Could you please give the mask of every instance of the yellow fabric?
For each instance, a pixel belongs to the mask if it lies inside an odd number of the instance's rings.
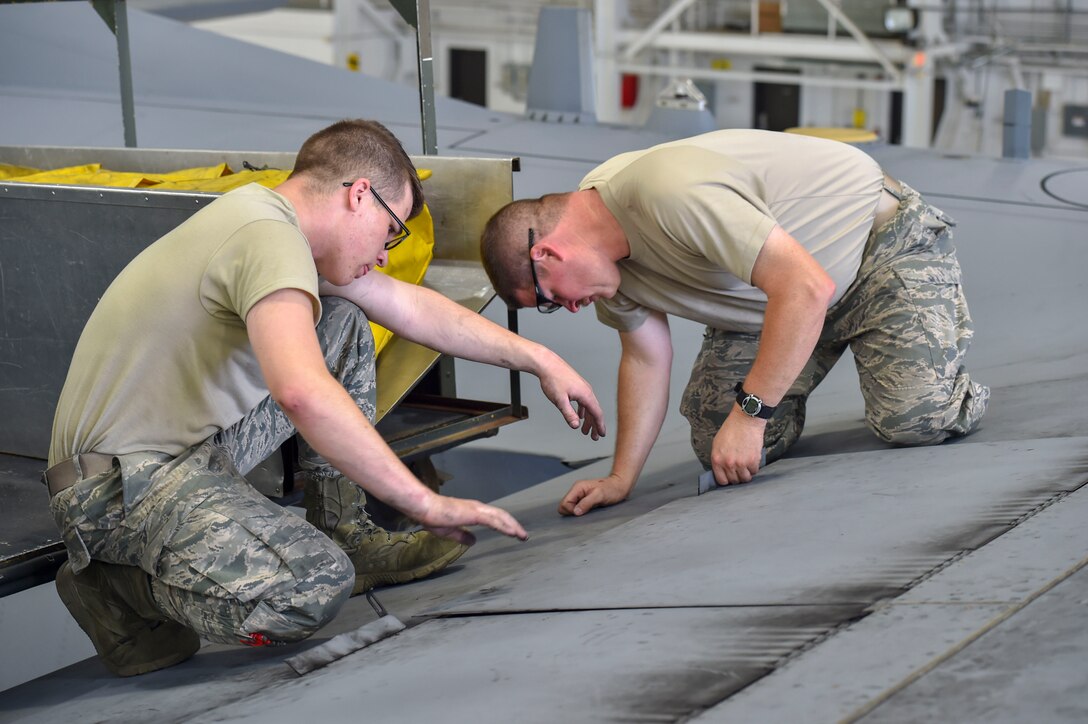
[[[182,179],[162,182],[156,185],[154,189],[197,191],[219,193],[223,193],[251,183],[257,183],[268,188],[273,188],[284,182],[290,174],[290,171],[275,169],[253,171],[245,170],[216,178],[198,179]]]
[[[388,263],[380,271],[396,279],[417,285],[422,282],[430,262],[433,258],[434,236],[433,221],[428,208],[425,204],[421,212],[414,218],[407,221],[406,225],[412,234],[407,239],[388,253]],[[371,328],[374,335],[376,355],[391,341],[394,336],[392,332],[372,322]]]
[[[182,188],[188,190],[199,190],[198,185],[232,173],[224,162],[215,166],[186,169],[160,174],[109,171],[101,168],[100,164],[88,164],[44,171],[38,169],[0,164],[0,178],[25,183],[34,183],[101,186],[131,188],[144,187],[167,188]]]
[[[22,176],[28,175],[32,173],[37,173],[38,169],[3,163],[0,163],[0,180],[11,179]]]
[[[102,170],[100,164],[88,164],[45,171],[38,169],[0,163],[0,180],[12,180],[24,183],[34,183],[105,186],[131,188],[152,188],[156,190],[178,190],[223,193],[250,183],[256,183],[269,188],[274,188],[286,180],[291,171],[278,169],[246,170],[235,173],[224,162],[215,166],[186,169],[160,174],[148,174]],[[405,223],[412,235],[390,252],[387,265],[378,270],[394,278],[413,284],[420,284],[433,257],[434,237],[433,220],[428,208],[425,204],[420,214]],[[372,323],[376,354],[381,352],[394,336],[391,331]],[[418,169],[418,176],[422,181],[433,175],[431,169]]]
[[[145,174],[147,185],[153,185],[161,188],[163,184],[184,181],[200,182],[205,180],[216,179],[233,173],[225,162],[214,166],[184,169],[161,174]]]

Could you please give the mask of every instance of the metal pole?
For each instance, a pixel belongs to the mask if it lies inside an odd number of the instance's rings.
[[[118,50],[120,77],[120,87],[123,119],[125,146],[133,148],[137,146],[134,112],[134,97],[132,81],[132,73],[128,27],[127,20],[127,5],[125,0],[115,0],[116,11],[116,35]]]
[[[134,113],[134,99],[127,19],[127,6],[124,0],[93,0],[93,7],[115,35],[118,51],[120,86],[124,140],[126,147],[137,147]]]
[[[512,411],[515,416],[521,416],[521,410],[520,372],[511,368],[510,373],[510,398]],[[519,334],[518,327],[518,310],[512,307],[508,307],[508,329],[515,334]]]
[[[423,151],[424,155],[437,155],[437,137],[434,95],[434,81],[433,58],[429,9],[429,0],[417,0],[418,23],[417,28],[417,44],[419,56],[419,74]]]
[[[433,60],[429,11],[429,0],[390,0],[391,4],[408,24],[416,29],[422,134],[422,149],[424,155],[437,155],[437,142],[434,99],[434,83]]]

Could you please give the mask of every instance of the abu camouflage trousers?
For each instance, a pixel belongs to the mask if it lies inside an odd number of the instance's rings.
[[[938,209],[926,203],[917,192],[902,183],[902,198],[896,216],[870,234],[855,281],[827,314],[821,335],[810,359],[777,408],[765,429],[764,446],[768,463],[782,456],[803,432],[807,398],[849,346],[854,357],[865,405],[867,426],[883,441],[901,445],[927,445],[972,432],[977,426],[987,406],[990,389],[969,379],[964,360],[974,331],[961,285],[961,272],[952,241],[952,221]],[[707,329],[680,407],[691,426],[692,447],[702,464],[709,470],[713,440],[735,403],[734,385],[745,379],[758,351],[760,335]]]
[[[78,573],[92,560],[139,567],[150,575],[153,599],[168,617],[196,631],[203,639],[224,643],[290,642],[304,639],[332,620],[351,593],[355,574],[351,561],[335,543],[300,517],[264,497],[242,476],[278,449],[296,431],[281,409],[269,396],[234,426],[174,457],[158,453],[135,453],[117,456],[112,471],[83,480],[53,497],[49,506],[63,537],[73,570]],[[376,397],[374,343],[367,319],[357,306],[339,298],[325,297],[318,333],[328,367],[370,419],[374,418]],[[300,466],[316,474],[336,474],[300,439]]]

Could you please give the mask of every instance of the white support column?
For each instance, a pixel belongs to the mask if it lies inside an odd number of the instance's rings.
[[[913,61],[906,70],[903,83],[902,132],[902,145],[911,147],[926,148],[930,146],[933,133],[932,123],[933,113],[933,98],[935,83],[933,62],[924,51],[918,51]]]
[[[928,50],[943,44],[946,39],[942,26],[942,11],[916,7],[918,22],[916,33],[920,46],[906,65],[903,79],[902,146],[926,148],[931,146],[933,135],[933,100],[935,84],[936,60]]]
[[[616,32],[618,28],[619,20],[616,4],[622,0],[594,0],[594,19],[595,27],[597,118],[601,123],[615,123],[620,121],[620,74],[617,68]]]

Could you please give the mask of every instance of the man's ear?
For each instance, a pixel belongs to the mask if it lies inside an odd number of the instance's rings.
[[[362,199],[370,189],[371,183],[367,177],[357,179],[353,184],[349,196],[349,208],[354,212],[360,204]]]
[[[564,261],[565,253],[560,245],[546,237],[533,245],[532,252],[532,259],[537,262],[544,260],[551,259],[558,261]]]

